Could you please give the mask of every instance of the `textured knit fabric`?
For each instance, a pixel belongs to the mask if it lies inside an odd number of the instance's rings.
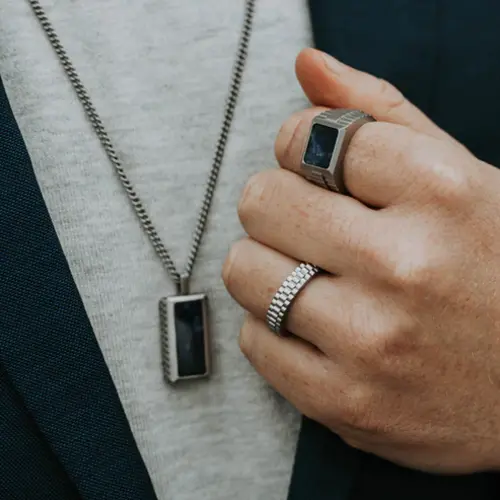
[[[24,0],[0,1],[0,69],[55,228],[159,498],[171,500],[282,499],[286,497],[300,420],[299,415],[264,383],[240,353],[237,338],[244,314],[226,293],[219,274],[230,243],[243,235],[235,210],[242,187],[252,173],[276,166],[272,143],[281,123],[290,113],[307,105],[294,77],[294,58],[299,50],[310,43],[306,3],[301,0],[263,0],[259,2],[244,82],[210,220],[193,277],[192,292],[205,291],[210,295],[214,344],[214,375],[210,381],[167,387],[162,379],[159,344],[158,299],[175,292],[129,206],[126,197],[44,35]],[[243,14],[244,1],[121,0],[69,2],[42,0],[100,113],[132,179],[179,266],[184,265],[220,125]],[[94,407],[90,397],[86,406]]]
[[[37,184],[26,149],[7,102],[3,87],[0,82],[0,168],[2,179],[0,186],[0,448],[0,489],[2,499],[70,499],[83,497],[87,500],[121,500],[137,498],[151,500],[155,497],[149,477],[136,446],[111,378],[88,320]]]

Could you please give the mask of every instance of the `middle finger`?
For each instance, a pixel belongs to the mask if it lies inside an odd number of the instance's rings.
[[[354,199],[330,192],[311,184],[296,174],[280,169],[276,169],[259,173],[250,179],[243,193],[238,209],[240,218],[245,230],[252,238],[297,260],[310,262],[334,274],[358,274],[373,267],[374,247],[383,232],[381,227],[382,219],[376,212]]]

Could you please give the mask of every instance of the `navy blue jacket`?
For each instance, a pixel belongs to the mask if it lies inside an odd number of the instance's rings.
[[[156,497],[60,245],[31,166],[30,160],[0,79],[0,500],[69,499],[102,500],[152,500]],[[495,0],[309,0],[315,45],[348,63],[394,82],[411,100],[482,159],[500,166],[496,127],[500,111],[500,2]],[[304,419],[298,444],[288,500],[441,499],[499,499],[499,476],[486,473],[455,477],[437,476],[409,470],[348,447],[336,436],[313,421]]]

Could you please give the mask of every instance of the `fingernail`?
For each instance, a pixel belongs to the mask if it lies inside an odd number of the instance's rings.
[[[328,54],[324,53],[323,52],[323,57],[325,64],[327,68],[328,69],[335,74],[340,74],[346,70],[347,66],[335,58]]]

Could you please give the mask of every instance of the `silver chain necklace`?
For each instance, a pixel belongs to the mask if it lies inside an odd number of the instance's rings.
[[[160,322],[162,337],[162,355],[165,378],[170,382],[185,379],[205,377],[210,374],[210,339],[208,329],[208,311],[206,294],[189,295],[189,283],[194,265],[201,245],[214,195],[241,86],[253,24],[256,0],[245,0],[245,12],[226,102],[222,124],[215,151],[185,268],[183,272],[179,272],[135,188],[128,176],[93,103],[62,43],[39,0],[28,0],[30,5],[58,58],[100,142],[120,181],[140,223],[169,277],[177,286],[179,295],[160,299]]]

